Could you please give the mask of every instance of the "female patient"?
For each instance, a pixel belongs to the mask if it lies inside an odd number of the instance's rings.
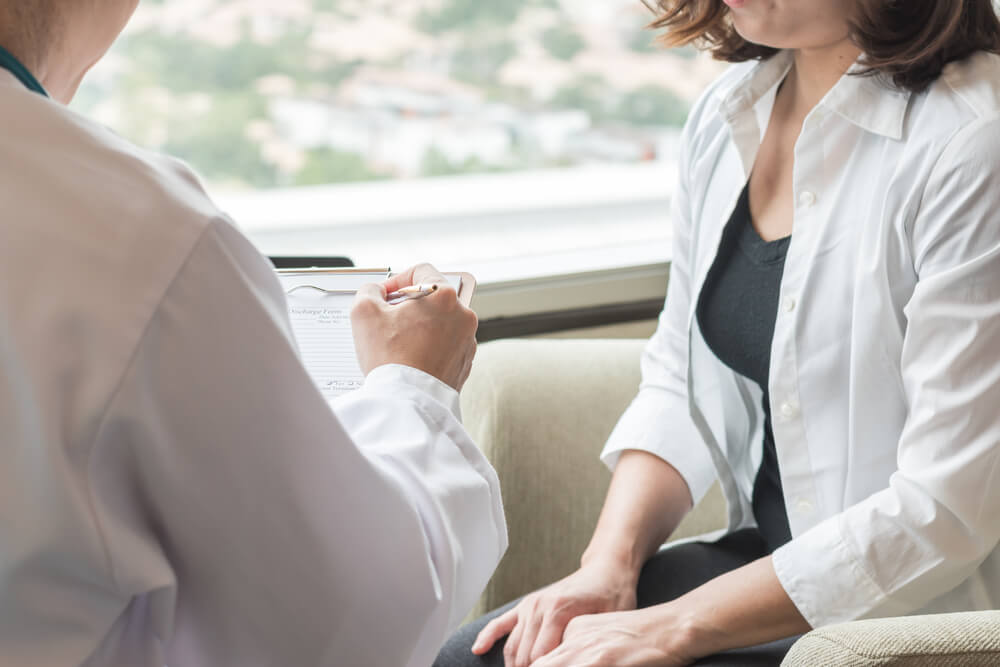
[[[992,608],[1000,605],[1000,360],[1000,61],[1000,25],[989,0],[660,0],[657,21],[669,45],[698,41],[734,65],[701,97],[685,128],[673,214],[675,233],[670,285],[660,325],[645,352],[641,392],[617,425],[602,456],[615,472],[601,518],[577,572],[460,630],[440,654],[436,665],[568,666],[607,665],[777,664],[795,637],[813,627],[865,617]],[[728,500],[729,529],[722,539],[660,549],[660,545],[717,478]]]

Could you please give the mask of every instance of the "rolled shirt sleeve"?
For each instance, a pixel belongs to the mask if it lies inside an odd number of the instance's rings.
[[[150,597],[167,665],[260,664],[279,665],[426,666],[478,596],[507,546],[497,476],[459,423],[456,392],[417,370],[390,365],[371,372],[363,388],[331,405],[322,398],[296,352],[280,287],[267,262],[226,221],[211,222],[164,296],[102,425],[93,459],[102,483],[95,505],[119,588]]]
[[[977,569],[1000,542],[1000,358],[997,353],[1000,336],[1000,121],[989,117],[963,129],[941,154],[930,176],[911,233],[912,262],[920,278],[905,311],[908,322],[902,351],[902,380],[909,404],[908,416],[898,444],[898,469],[885,489],[821,523],[777,550],[773,556],[776,572],[787,593],[813,627],[862,617],[907,614],[981,574]]]

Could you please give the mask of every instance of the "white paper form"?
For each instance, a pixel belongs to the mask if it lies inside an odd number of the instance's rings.
[[[360,387],[365,379],[356,356],[350,320],[350,313],[356,290],[364,284],[382,282],[387,278],[387,272],[357,273],[304,273],[280,273],[279,277],[285,290],[290,321],[304,365],[327,401]],[[327,290],[342,290],[344,293],[328,293],[307,286],[318,287]]]
[[[365,284],[382,282],[388,277],[386,272],[360,272],[279,272],[279,278],[285,290],[290,321],[304,365],[327,400],[361,387],[365,378],[357,359],[350,320],[350,313],[355,297],[356,290]],[[456,289],[460,289],[461,277],[452,274],[445,276]]]
[[[289,314],[304,364],[323,394],[328,399],[360,387],[364,379],[356,355],[349,316],[354,299],[353,295],[340,295],[318,296],[310,295],[308,299],[315,299],[316,303],[289,304]],[[296,300],[306,301],[305,297]]]

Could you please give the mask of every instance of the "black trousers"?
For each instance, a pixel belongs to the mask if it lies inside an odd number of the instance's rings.
[[[637,589],[638,607],[644,608],[672,600],[716,577],[769,554],[765,543],[756,528],[731,533],[712,543],[694,542],[678,545],[659,552],[646,563],[641,572]],[[443,648],[433,667],[504,667],[503,641],[498,642],[486,656],[477,656],[471,653],[471,647],[477,635],[488,622],[516,605],[515,601],[482,617],[458,630]],[[729,651],[701,659],[695,664],[722,667],[760,667],[778,665],[796,638],[795,637],[763,645]]]

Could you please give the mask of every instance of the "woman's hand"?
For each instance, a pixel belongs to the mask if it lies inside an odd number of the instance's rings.
[[[531,667],[592,667],[611,665],[622,667],[672,667],[689,664],[698,658],[729,649],[760,644],[804,633],[811,629],[787,595],[778,580],[770,557],[765,557],[717,577],[672,601],[637,611],[609,613],[578,617],[568,624],[560,646],[540,660],[531,663]]]
[[[636,590],[637,574],[617,562],[594,561],[589,563],[574,573],[542,590],[527,596],[513,609],[489,623],[481,632],[473,646],[473,652],[481,655],[490,650],[496,641],[509,634],[504,650],[505,664],[509,667],[526,667],[554,649],[562,642],[567,625],[576,618],[584,615],[632,609],[636,607]]]
[[[686,655],[679,646],[686,634],[678,622],[664,613],[663,606],[643,610],[601,614],[577,617],[566,626],[562,644],[542,659],[532,663],[532,667],[601,667],[612,665],[619,667],[677,667],[690,664],[695,656]]]

